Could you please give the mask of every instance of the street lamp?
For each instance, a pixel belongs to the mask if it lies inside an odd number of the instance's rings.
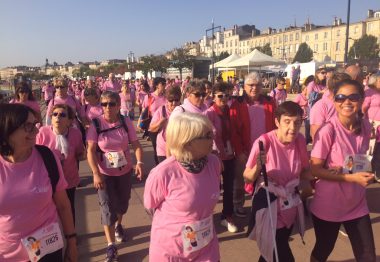
[[[346,33],[345,45],[344,62],[345,66],[347,63],[348,47],[349,32],[350,16],[350,6],[351,0],[348,0],[347,15]]]
[[[214,21],[212,18],[212,27],[206,30],[206,38],[207,40],[207,35],[211,30],[212,38],[212,46],[211,44],[212,52],[212,84],[214,84],[215,80],[215,72],[214,68],[215,58],[214,47],[215,31],[216,29],[218,33],[219,32],[221,31],[221,26],[214,26]]]

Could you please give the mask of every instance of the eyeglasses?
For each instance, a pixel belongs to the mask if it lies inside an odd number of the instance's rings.
[[[229,97],[229,94],[220,94],[215,96],[220,99],[227,98]]]
[[[35,121],[37,122],[30,123],[32,122],[26,122],[21,126],[24,128],[25,132],[30,133],[31,133],[37,128],[36,125],[40,122]]]
[[[180,99],[168,99],[167,101],[170,103],[176,102],[180,102]]]
[[[114,107],[118,104],[115,102],[103,102],[105,103],[100,103],[102,107],[108,107],[106,106],[113,107]]]
[[[255,87],[259,87],[262,85],[258,84],[245,84],[245,85],[250,87],[251,88]]]
[[[199,92],[195,93],[192,93],[195,97],[200,98],[200,97],[205,98],[207,95],[208,94],[204,92],[200,93]]]
[[[63,118],[67,117],[67,114],[63,112],[59,113],[58,112],[54,112],[53,111],[52,116],[56,117],[60,117]]]
[[[59,89],[65,89],[67,87],[61,86],[57,86],[54,88]]]
[[[357,102],[363,97],[359,94],[355,93],[356,94],[351,94],[347,96],[342,94],[339,94],[334,97],[334,101],[338,103],[342,103],[348,99],[352,102]]]
[[[327,74],[327,72],[325,71],[321,71],[320,74]]]

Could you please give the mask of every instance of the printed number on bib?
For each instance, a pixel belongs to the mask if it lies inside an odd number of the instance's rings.
[[[125,155],[123,151],[118,151],[120,152],[110,152],[104,153],[104,157],[107,169],[108,168],[119,168],[124,166],[127,165],[127,161]]]
[[[343,169],[343,173],[348,174],[352,174],[358,172],[367,172],[371,171],[371,164],[372,156],[370,156],[362,154],[359,154],[355,155],[347,155],[344,162]]]
[[[31,262],[39,261],[43,257],[48,254],[52,253],[58,250],[63,248],[63,239],[61,231],[59,227],[58,223],[53,223],[41,229],[36,231],[30,235],[22,239],[21,240],[22,244],[26,250],[28,254],[29,258]]]
[[[213,223],[212,216],[208,217],[208,218],[198,221],[193,222],[188,224],[185,224],[182,228],[182,236],[184,251],[186,253],[191,253],[199,250],[203,248],[209,244],[213,238]]]

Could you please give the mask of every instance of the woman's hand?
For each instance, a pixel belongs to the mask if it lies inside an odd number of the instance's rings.
[[[348,175],[350,177],[351,177],[352,182],[356,183],[364,187],[368,186],[373,179],[374,179],[374,175],[373,173],[365,172],[360,172],[356,173]]]
[[[104,187],[104,179],[102,174],[93,174],[93,183],[95,188],[98,189],[103,189]]]
[[[139,180],[142,181],[143,177],[142,164],[143,163],[138,163],[136,164],[135,173],[136,175]]]
[[[78,252],[76,244],[76,238],[72,238],[67,241],[67,245],[64,257],[64,262],[77,262],[78,260]]]

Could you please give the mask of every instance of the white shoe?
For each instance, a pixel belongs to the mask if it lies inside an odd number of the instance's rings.
[[[227,219],[223,219],[222,221],[221,219],[221,225],[227,228],[229,232],[234,233],[236,233],[238,230],[237,226],[231,221],[232,222],[228,222]]]

